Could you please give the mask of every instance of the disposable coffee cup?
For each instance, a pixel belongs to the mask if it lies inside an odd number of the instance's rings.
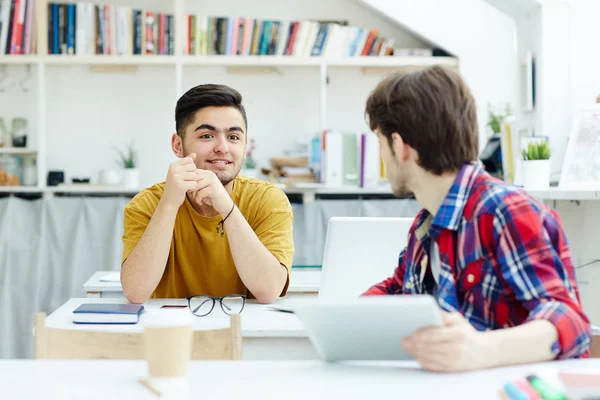
[[[192,327],[193,317],[188,309],[183,310],[160,310],[146,315],[143,337],[145,358],[147,362],[149,377],[187,377],[192,348]]]

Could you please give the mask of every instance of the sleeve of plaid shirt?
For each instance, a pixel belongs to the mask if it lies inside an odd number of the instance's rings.
[[[406,249],[403,249],[399,257],[398,265],[394,272],[393,276],[381,282],[374,285],[365,292],[362,296],[387,295],[402,294],[403,282],[404,277],[406,269],[405,261],[405,257]]]
[[[503,206],[497,209],[493,223],[493,229],[496,241],[496,255],[503,278],[516,298],[530,312],[526,321],[541,319],[549,320],[556,328],[559,340],[553,348],[554,353],[559,359],[567,358],[586,357],[591,339],[590,334],[591,327],[588,319],[583,312],[579,302],[574,270],[559,217],[537,209],[526,196],[519,195],[505,197]]]

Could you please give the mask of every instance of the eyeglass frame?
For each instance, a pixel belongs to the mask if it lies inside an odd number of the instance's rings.
[[[218,297],[206,295],[195,295],[186,297],[188,304],[188,308],[193,315],[197,317],[203,317],[207,316],[212,312],[217,301],[220,303],[222,311],[227,315],[237,315],[241,314],[244,309],[247,296],[239,294],[229,294],[229,295]],[[209,312],[203,315],[199,315],[194,312],[191,307],[191,299],[195,298],[197,297],[205,297],[208,299],[212,300],[212,306]],[[231,314],[226,311],[224,307],[230,308],[223,304],[223,299],[228,298],[242,298],[242,306],[239,312],[235,314]],[[195,309],[198,309],[206,303],[204,302]]]

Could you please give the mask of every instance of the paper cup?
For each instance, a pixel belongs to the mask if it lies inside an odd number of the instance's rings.
[[[145,358],[148,363],[148,377],[186,377],[188,373],[188,367],[192,350],[192,326],[193,316],[187,310],[161,310],[146,316],[143,335]]]

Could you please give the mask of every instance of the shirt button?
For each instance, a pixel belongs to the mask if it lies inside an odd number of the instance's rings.
[[[468,283],[473,283],[475,279],[474,275],[473,274],[469,274],[468,273],[467,278]]]

